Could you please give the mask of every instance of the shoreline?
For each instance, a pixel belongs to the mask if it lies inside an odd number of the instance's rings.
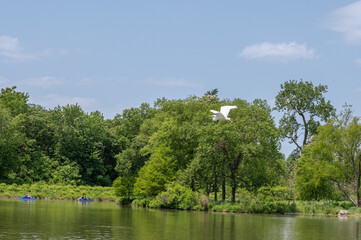
[[[142,208],[160,210],[184,211],[198,212],[221,213],[245,214],[260,215],[276,215],[281,216],[281,215],[310,216],[322,216],[337,217],[341,219],[344,219],[349,217],[353,217],[357,218],[361,217],[361,215],[357,213],[355,214],[349,213],[348,215],[344,216],[339,216],[338,214],[322,213],[308,213],[296,212],[274,213],[260,213],[248,212],[233,210],[214,210],[210,209],[206,210],[186,210],[166,208],[155,208],[139,206],[125,205],[119,204],[118,200],[108,199],[94,199],[91,201],[98,202],[113,202],[117,205],[125,207],[138,208]],[[47,201],[52,200],[71,201],[75,201],[78,199],[68,198],[63,198],[43,197],[36,197],[35,200],[45,200]],[[15,196],[7,197],[9,196],[0,196],[0,199],[5,199],[20,200],[19,197]]]
[[[45,197],[35,197],[34,201],[35,200],[64,200],[71,201],[75,201],[79,198],[63,198]],[[109,199],[97,199],[95,198],[91,200],[95,202],[117,202],[117,200]],[[22,200],[17,196],[13,196],[9,197],[5,196],[0,196],[0,199],[17,199]],[[32,200],[30,199],[22,199],[25,200]]]

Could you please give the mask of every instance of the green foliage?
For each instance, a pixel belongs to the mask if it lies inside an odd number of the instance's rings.
[[[176,177],[176,163],[169,153],[169,148],[163,146],[158,148],[157,152],[153,153],[149,161],[145,165],[139,172],[139,176],[136,180],[134,187],[134,195],[142,197],[148,197],[155,196],[161,192],[165,190],[167,184],[173,182]]]
[[[284,114],[279,123],[282,137],[290,139],[290,143],[294,143],[301,152],[303,148],[312,138],[312,136],[316,134],[317,127],[320,125],[320,121],[326,121],[335,114],[335,110],[328,100],[327,102],[323,96],[327,91],[327,85],[322,85],[314,86],[312,82],[291,80],[281,84],[281,90],[276,97],[276,110],[284,112]],[[303,139],[299,142],[300,131],[302,131]]]
[[[134,207],[148,207],[150,203],[150,200],[147,198],[139,198],[141,199],[137,199],[133,200],[131,205]]]
[[[0,180],[4,181],[8,180],[10,174],[14,177],[14,173],[21,163],[21,153],[23,145],[25,142],[25,135],[22,130],[21,125],[21,121],[19,117],[12,118],[8,110],[4,108],[0,105],[0,159]]]
[[[122,176],[131,175],[136,175],[140,169],[144,166],[145,161],[149,159],[149,155],[142,155],[139,150],[144,147],[147,137],[140,134],[141,127],[145,121],[151,119],[154,115],[156,111],[155,109],[150,107],[149,104],[144,103],[138,108],[125,109],[121,115],[120,114],[116,115],[113,121],[111,122],[110,127],[116,138],[118,138],[122,149],[120,153],[116,155],[117,162],[116,169],[118,173]]]
[[[284,112],[279,132],[271,115],[271,110],[266,101],[257,99],[250,103],[240,99],[218,99],[218,88],[207,92],[201,97],[191,96],[184,99],[168,100],[164,98],[157,100],[153,107],[145,103],[138,108],[126,109],[111,120],[105,120],[100,112],[85,113],[79,105],[59,106],[50,110],[28,103],[29,94],[16,91],[16,87],[2,89],[0,95],[0,183],[16,183],[12,185],[0,184],[0,195],[7,196],[21,195],[27,192],[42,198],[75,198],[84,193],[99,199],[116,199],[114,192],[95,187],[91,189],[78,185],[107,186],[113,185],[118,198],[128,202],[136,198],[132,203],[145,206],[183,209],[272,213],[297,212],[301,211],[335,213],[340,207],[347,208],[332,202],[292,202],[295,194],[289,189],[295,189],[297,199],[311,200],[346,199],[358,206],[360,202],[360,149],[361,129],[358,117],[352,117],[348,109],[340,117],[328,121],[323,127],[319,125],[334,115],[334,109],[324,97],[328,87],[301,81],[284,82],[276,98],[276,109]],[[212,121],[210,110],[219,108],[225,105],[238,106],[228,114],[233,121]],[[280,151],[280,137],[288,137],[299,147],[285,162]],[[235,203],[209,201],[209,197],[219,199],[220,192],[225,200],[230,200]],[[305,138],[298,142],[300,134]]]
[[[331,199],[334,191],[332,184],[325,176],[323,170],[324,170],[317,160],[312,157],[308,152],[308,150],[305,150],[305,154],[297,161],[297,169],[295,179],[295,184],[298,198],[302,200],[312,200]]]
[[[166,190],[166,191],[159,194],[158,194],[154,200],[150,201],[149,206],[155,208],[165,208],[176,209],[189,210],[200,204],[200,201],[198,197],[198,194],[194,192],[189,188],[180,185],[176,183],[171,184],[167,185]]]
[[[30,185],[28,184],[19,185],[15,184],[9,185],[3,184],[5,183],[0,184],[0,196],[9,197],[18,197],[22,196],[27,193],[32,196],[42,199],[76,199],[83,195],[91,198],[97,200],[107,200],[116,201],[116,196],[114,190],[110,187],[104,187],[96,186],[98,187],[82,186],[49,185],[47,184],[38,182]]]
[[[186,172],[190,177],[195,176],[199,181],[198,185],[208,188],[212,185],[215,192],[220,186],[225,180],[231,187],[232,201],[235,202],[235,190],[240,186],[253,191],[266,184],[276,185],[281,177],[284,173],[284,165],[279,149],[278,133],[270,114],[270,109],[264,101],[256,100],[251,104],[236,98],[233,102],[226,104],[235,105],[238,107],[230,112],[232,118],[236,122],[225,121],[215,123],[211,122],[199,128],[199,140],[196,156],[189,166],[188,172]]]
[[[343,209],[348,209],[352,207],[352,204],[343,202],[339,202],[327,200],[325,201],[315,201],[297,202],[296,204],[297,208],[297,212],[302,213],[306,213],[325,214],[338,214],[339,211]]]
[[[308,191],[320,188],[327,189],[332,182],[347,199],[355,204],[355,206],[360,206],[361,152],[360,154],[361,136],[361,126],[359,117],[352,117],[350,109],[348,109],[337,119],[330,120],[326,125],[319,127],[318,134],[305,150],[300,162],[300,167],[297,174],[298,184],[298,188],[301,193],[305,190]]]
[[[57,126],[55,150],[54,158],[59,162],[61,166],[67,165],[71,162],[71,168],[75,167],[78,169],[81,182],[92,185],[98,185],[109,186],[115,178],[114,168],[116,163],[114,151],[117,147],[114,139],[105,125],[103,117],[99,112],[95,112],[88,115],[77,105],[68,105],[62,108],[58,107],[51,112],[52,122]]]
[[[211,202],[208,207],[211,211],[222,212],[237,212],[241,211],[241,209],[238,203],[222,202]]]
[[[133,200],[133,195],[135,180],[135,176],[126,176],[122,177],[118,177],[113,183],[113,186],[116,196],[120,197],[120,199],[123,203],[128,202],[126,203],[131,202],[132,198]]]
[[[12,117],[18,116],[22,114],[26,114],[28,109],[27,100],[28,102],[29,95],[24,93],[15,91],[16,87],[14,86],[10,88],[1,89],[0,96],[0,106],[5,108],[9,110],[10,113]]]
[[[361,208],[359,207],[354,207],[355,206],[348,208],[348,209],[349,214],[356,214],[361,215]],[[347,209],[347,208],[343,208],[343,209]]]
[[[263,187],[259,188],[257,192],[258,196],[262,196],[262,198],[272,197],[275,201],[290,200],[290,195],[287,188],[282,186],[276,186],[274,187]]]

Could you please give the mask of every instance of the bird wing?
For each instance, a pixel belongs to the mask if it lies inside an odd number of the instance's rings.
[[[221,120],[225,119],[225,116],[220,112],[213,110],[209,110],[216,115],[213,115],[219,117],[216,119]]]
[[[222,106],[220,111],[226,118],[228,114],[231,109],[237,108],[237,106]]]

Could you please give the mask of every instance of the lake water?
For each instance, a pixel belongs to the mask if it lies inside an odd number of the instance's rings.
[[[122,207],[110,202],[93,202],[81,204],[75,201],[45,200],[26,201],[5,199],[0,199],[0,239],[86,239],[155,240],[159,239],[170,240],[184,240],[188,239],[201,240],[228,240],[243,239],[247,240],[280,239],[316,239],[320,240],[343,239],[361,239],[360,218],[350,217],[346,219],[340,219],[336,217],[324,216],[261,215],[176,211]]]

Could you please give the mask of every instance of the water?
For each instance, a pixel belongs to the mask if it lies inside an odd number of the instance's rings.
[[[350,217],[346,219],[340,219],[336,217],[322,216],[259,215],[247,214],[215,213],[160,210],[137,208],[121,207],[109,202],[95,202],[80,204],[74,201],[41,200],[27,201],[0,199],[0,239],[87,239],[154,240],[158,239],[171,240],[184,240],[188,239],[203,240],[230,240],[243,239],[247,240],[280,239],[321,239],[361,239],[360,218]]]

